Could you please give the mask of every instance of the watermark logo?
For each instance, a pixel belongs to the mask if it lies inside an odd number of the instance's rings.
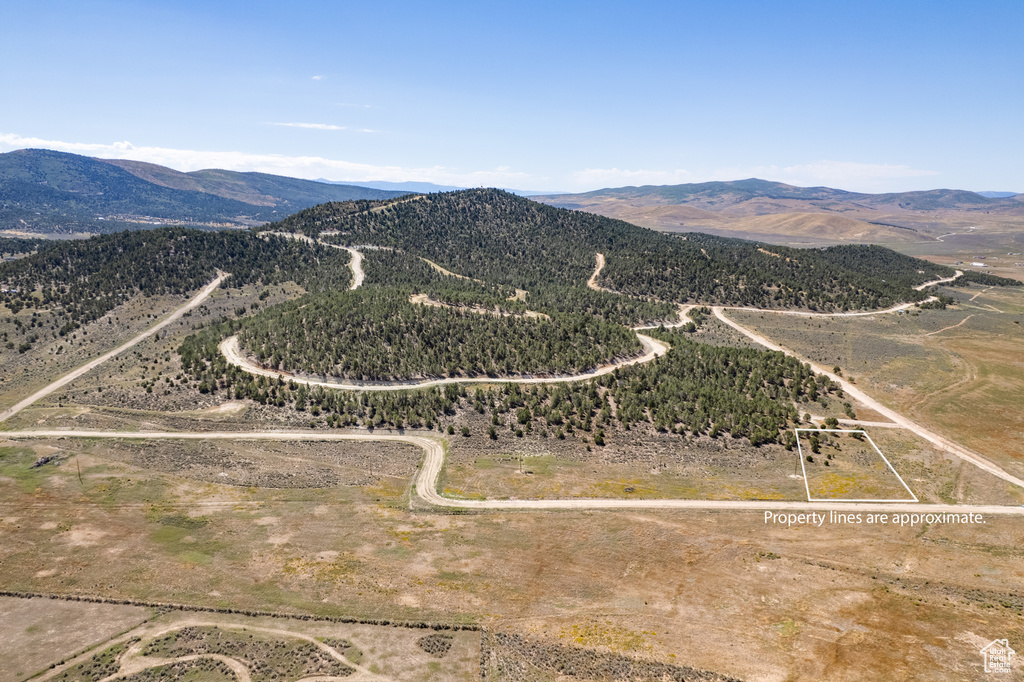
[[[984,671],[987,673],[1011,673],[1011,660],[1017,654],[1009,645],[1007,639],[996,639],[979,651],[984,656]]]

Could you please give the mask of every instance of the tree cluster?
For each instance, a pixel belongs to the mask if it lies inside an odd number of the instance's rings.
[[[266,310],[244,319],[238,333],[242,348],[252,352],[260,363],[273,369],[362,380],[401,380],[427,377],[504,376],[527,374],[569,374],[589,370],[614,358],[635,355],[642,349],[633,332],[588,315],[564,314],[545,319],[490,315],[458,309],[429,307],[410,303],[404,294],[381,289],[360,290],[311,295]]]
[[[1007,278],[979,271],[965,270],[962,276],[953,281],[948,283],[947,286],[962,287],[967,286],[972,283],[984,286],[1024,286],[1024,282],[1015,279]]]

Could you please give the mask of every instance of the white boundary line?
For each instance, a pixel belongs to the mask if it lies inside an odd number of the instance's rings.
[[[797,428],[795,429],[799,457],[807,494],[808,502],[898,502],[915,503],[920,501],[871,438],[869,434],[863,429],[846,430],[842,429],[819,429]],[[863,433],[872,446],[913,499],[852,499],[830,498],[812,498],[809,489],[809,485],[800,442],[800,431],[813,432],[858,433]]]

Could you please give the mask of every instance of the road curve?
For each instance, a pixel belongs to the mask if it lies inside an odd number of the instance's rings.
[[[300,384],[341,390],[364,391],[381,391],[412,390],[454,384],[505,383],[528,384],[544,384],[567,383],[588,380],[614,372],[618,368],[649,362],[658,357],[665,355],[670,348],[668,344],[637,332],[644,354],[604,365],[588,372],[570,375],[505,377],[461,377],[400,381],[373,381],[359,382],[336,379],[319,379],[297,376],[287,372],[264,368],[253,362],[242,352],[237,336],[229,337],[220,343],[219,349],[229,363],[251,374],[290,381]]]
[[[955,274],[951,277],[947,278],[941,278],[921,284],[913,288],[917,291],[920,291],[928,287],[950,282],[964,275],[964,273],[959,270],[955,270]]]
[[[365,277],[365,273],[362,267],[362,253],[352,248],[326,242],[320,239],[314,239],[305,234],[299,233],[272,231],[265,231],[258,234],[261,235],[270,235],[299,241],[303,241],[310,244],[314,243],[336,249],[348,251],[352,257],[348,266],[352,272],[353,280],[349,287],[349,290],[354,290],[360,287],[363,283]]]
[[[603,254],[599,252],[595,253],[596,259],[596,265],[593,273],[587,282],[587,287],[593,290],[611,293],[620,293],[600,286],[596,282],[596,281],[605,265],[605,258]]]
[[[230,274],[218,271],[218,276],[187,303],[173,312],[165,319],[118,347],[70,372],[6,410],[0,413],[0,422],[5,421],[38,400],[52,393],[113,357],[131,348],[140,342],[156,333],[202,303]]]
[[[444,462],[444,440],[439,437],[398,434],[361,434],[306,431],[290,432],[132,432],[74,430],[0,431],[0,438],[15,439],[60,438],[107,438],[153,440],[216,440],[404,442],[424,449],[424,460],[415,478],[415,494],[421,501],[438,507],[485,510],[591,510],[596,509],[705,510],[751,512],[758,511],[800,512],[815,511],[868,512],[906,512],[918,514],[934,514],[943,513],[1024,516],[1024,507],[995,505],[953,505],[907,502],[885,502],[879,503],[736,500],[664,499],[598,499],[590,498],[531,500],[464,500],[444,497],[437,492],[437,484]]]
[[[828,312],[824,313],[776,309],[763,309],[748,307],[726,306],[720,306],[721,309],[765,313],[810,317],[849,317],[870,316],[880,314],[886,314],[908,309],[926,303],[938,300],[934,295],[922,301],[899,304],[886,309],[870,311],[852,312]],[[928,287],[953,281],[963,275],[962,271],[957,270],[951,278],[942,278],[924,283],[915,287],[914,290],[920,291]]]
[[[796,353],[775,343],[763,336],[746,328],[727,317],[720,306],[713,309],[715,317],[757,343],[771,350],[779,351],[809,365],[815,373],[826,377],[840,385],[845,393],[878,412],[896,424],[912,432],[941,449],[958,457],[1001,479],[1020,487],[1024,488],[1024,481],[1008,473],[982,456],[931,431],[889,408],[865,393],[859,388],[821,366],[802,357]]]

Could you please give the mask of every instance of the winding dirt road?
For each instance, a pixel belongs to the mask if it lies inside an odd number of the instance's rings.
[[[325,377],[321,379],[300,376],[287,372],[265,368],[256,363],[243,352],[236,336],[229,337],[219,344],[219,350],[229,363],[251,374],[290,381],[300,384],[340,390],[369,391],[412,390],[454,384],[497,383],[540,384],[568,383],[587,380],[609,374],[619,368],[648,362],[667,353],[669,345],[638,332],[645,330],[660,328],[661,324],[633,328],[643,348],[644,354],[600,366],[588,372],[570,375],[498,377],[461,377],[400,381],[373,381],[359,382]],[[352,248],[318,242],[336,248],[342,248],[352,253],[353,284],[350,289],[357,289],[364,280],[361,253]],[[681,326],[689,322],[688,313],[694,306],[679,306],[679,322],[663,326],[668,328]],[[598,265],[587,286],[595,280],[604,264],[603,254],[597,253]],[[415,303],[430,304],[425,295],[413,295]],[[465,277],[450,273],[431,261],[425,261],[440,271],[461,278]],[[312,243],[313,239],[301,234],[293,237]],[[288,237],[287,233],[272,233],[276,235]]]
[[[319,379],[294,375],[288,372],[264,368],[254,362],[241,350],[237,336],[230,337],[221,342],[219,349],[229,363],[251,374],[289,381],[310,386],[318,386],[331,389],[361,391],[383,391],[410,390],[455,384],[504,383],[531,384],[549,384],[579,382],[606,375],[622,367],[649,362],[667,353],[670,345],[637,332],[637,337],[643,346],[644,354],[600,366],[588,372],[570,375],[497,377],[457,377],[402,381],[372,381],[360,382],[329,378]]]
[[[131,440],[237,440],[264,441],[357,441],[372,442],[391,441],[411,444],[424,450],[424,460],[414,480],[414,493],[419,500],[437,507],[492,510],[677,509],[688,509],[749,512],[756,511],[836,511],[942,513],[1024,516],[1024,508],[1016,506],[988,505],[952,505],[906,502],[875,503],[738,500],[666,499],[597,499],[591,498],[528,500],[465,500],[443,497],[437,491],[437,484],[444,462],[443,438],[437,437],[388,433],[321,433],[313,431],[275,432],[130,432],[76,430],[4,431],[0,437],[11,439],[57,438],[65,437],[108,438]]]
[[[83,375],[101,364],[127,350],[153,335],[180,318],[187,312],[199,306],[230,274],[218,271],[218,276],[187,303],[173,312],[163,320],[120,346],[70,372],[6,410],[0,413],[0,422],[5,421],[38,400],[52,393]]]
[[[941,278],[924,283],[913,288],[917,291],[921,291],[928,287],[950,282],[964,275],[963,272],[959,270],[955,270],[955,274],[949,278]]]
[[[354,290],[360,287],[363,283],[365,277],[365,273],[362,267],[362,263],[363,257],[362,253],[352,248],[326,242],[320,239],[314,239],[304,234],[274,231],[264,231],[259,235],[271,235],[305,242],[311,244],[317,244],[340,250],[344,250],[350,253],[352,257],[349,263],[349,267],[353,276],[353,280],[349,287],[349,290]]]
[[[954,329],[959,327],[965,323],[974,316],[974,314],[970,314],[958,323],[929,333],[924,334],[925,337],[930,336],[938,334],[949,330]]]
[[[291,441],[394,441],[412,444],[424,450],[425,458],[414,480],[415,495],[425,503],[441,507],[492,510],[667,509],[694,509],[743,512],[760,511],[792,512],[825,511],[901,512],[911,508],[915,514],[934,513],[1005,515],[1024,515],[1024,508],[994,505],[953,505],[894,502],[875,503],[835,502],[651,499],[464,500],[446,498],[437,493],[437,483],[444,464],[443,439],[399,434],[370,434],[299,432],[218,432],[196,433],[164,432],[125,432],[74,430],[50,431],[2,431],[0,437],[11,439],[78,437],[130,439],[174,439],[197,440],[217,439]],[[611,372],[618,367],[649,361],[666,353],[669,346],[637,332],[646,352],[643,356],[599,368],[590,373],[561,377],[526,377],[506,379],[451,378],[418,382],[344,383],[294,378],[284,373],[257,367],[242,357],[236,336],[226,339],[219,347],[230,362],[254,374],[292,379],[296,382],[333,388],[367,390],[390,390],[475,382],[555,383],[585,380]],[[941,448],[1008,482],[1024,488],[1024,483],[975,453],[927,430],[886,407],[840,377],[730,320],[719,306],[713,311],[717,318],[764,347],[782,352],[809,364],[814,371],[838,383],[846,393],[892,420],[894,426],[902,426]],[[23,401],[0,417],[5,418],[156,332],[204,300],[227,275],[222,273],[195,298],[164,321],[115,350],[91,362]],[[353,249],[352,253],[353,289],[362,283],[362,267]],[[587,285],[593,288],[604,261],[602,254],[597,254],[597,268]],[[686,323],[691,306],[680,306],[679,326]]]

